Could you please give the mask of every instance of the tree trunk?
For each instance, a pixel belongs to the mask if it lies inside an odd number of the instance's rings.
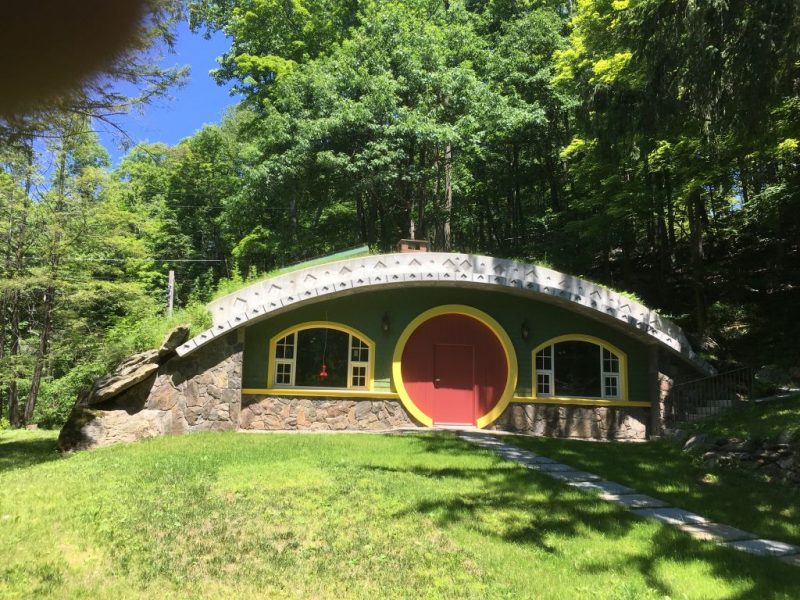
[[[419,158],[419,170],[421,174],[417,192],[417,235],[424,239],[427,237],[425,233],[425,210],[427,183],[426,154],[426,147],[423,145],[420,151]]]
[[[746,206],[749,202],[749,185],[747,179],[747,168],[746,161],[742,156],[738,157],[739,169],[739,177],[742,193],[742,206]]]
[[[359,193],[356,197],[356,212],[360,235],[362,243],[368,244],[372,242],[368,237],[366,213],[364,207],[363,194]]]
[[[43,318],[38,349],[30,388],[25,406],[23,418],[23,424],[29,423],[32,419],[40,388],[45,361],[49,351],[50,338],[52,325],[52,313],[54,305],[55,288],[51,286],[45,291]]]
[[[8,385],[8,409],[9,421],[12,427],[19,427],[18,407],[17,368],[15,361],[19,353],[19,292],[15,290],[11,295],[10,335],[11,339],[9,351],[9,355],[11,359],[11,379]]]
[[[452,247],[451,232],[452,193],[452,147],[450,143],[445,146],[444,161],[444,216],[442,232],[443,234],[442,244],[445,251],[450,251]]]
[[[703,338],[707,332],[707,307],[705,287],[704,215],[705,209],[701,187],[696,187],[691,190],[687,199],[688,217],[690,233],[690,252],[692,268],[692,280],[694,289],[695,305],[695,317],[697,333]]]
[[[370,244],[380,245],[381,241],[378,237],[377,227],[378,223],[378,209],[375,198],[374,198],[371,190],[366,194],[367,202],[367,221],[366,225],[367,229],[367,238]]]
[[[513,229],[515,238],[515,247],[518,248],[524,247],[526,240],[526,235],[524,219],[524,214],[520,186],[520,175],[519,158],[520,150],[518,145],[514,144],[512,158],[513,184],[513,216],[515,225]]]
[[[556,162],[553,157],[548,144],[548,148],[546,148],[544,153],[547,172],[548,185],[550,194],[550,205],[554,213],[558,213],[560,210],[561,201],[560,201],[558,176],[556,170]]]
[[[658,283],[659,295],[662,303],[666,300],[667,288],[666,284],[667,276],[670,270],[670,253],[666,209],[667,200],[663,192],[663,176],[661,193],[657,194],[657,235],[658,257],[659,270],[658,277]]]
[[[0,300],[0,364],[3,363],[5,356],[6,328],[6,295],[3,291]],[[0,420],[2,419],[5,413],[5,396],[3,392],[2,384],[0,382]]]
[[[667,230],[670,260],[671,266],[674,266],[675,260],[674,254],[676,242],[675,227],[676,229],[676,221],[674,211],[674,202],[671,177],[668,169],[664,173],[664,180],[667,208]]]

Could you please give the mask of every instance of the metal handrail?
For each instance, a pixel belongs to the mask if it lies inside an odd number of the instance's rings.
[[[692,421],[719,415],[734,409],[752,397],[753,387],[755,376],[755,369],[748,367],[742,367],[716,375],[683,382],[673,385],[668,396],[667,415],[673,423]]]

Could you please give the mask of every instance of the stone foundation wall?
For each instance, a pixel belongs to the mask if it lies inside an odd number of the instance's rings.
[[[658,430],[662,432],[668,428],[672,420],[670,414],[672,410],[672,406],[670,394],[675,381],[665,373],[658,372],[658,402],[659,406],[658,419]]]
[[[560,406],[556,405],[513,403],[508,407],[497,421],[489,429],[502,430],[551,437],[576,438],[604,440],[647,440],[648,409],[640,408],[608,407],[598,406]]]
[[[168,434],[180,434],[188,432],[234,430],[238,428],[241,396],[242,345],[236,331],[211,343],[185,358],[175,356],[162,364],[154,374],[108,401],[93,405],[80,397],[59,437],[59,445],[62,450],[74,450],[105,446],[118,442],[133,441]]]
[[[398,400],[372,400],[284,398],[253,395],[244,397],[239,422],[240,428],[248,430],[308,430],[315,431],[352,430],[371,431],[416,426]]]
[[[659,411],[658,420],[661,431],[675,426],[675,414],[676,408],[671,391],[675,385],[680,383],[699,379],[708,375],[691,368],[682,361],[661,351],[659,355],[658,374],[658,395]]]
[[[237,338],[237,333],[233,333],[184,358],[177,357],[167,362],[158,372],[145,404],[145,409],[166,411],[172,414],[172,433],[231,430],[238,427],[241,393],[242,345]]]

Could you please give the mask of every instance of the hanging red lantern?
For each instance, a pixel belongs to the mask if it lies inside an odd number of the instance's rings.
[[[327,368],[326,364],[322,363],[321,370],[319,374],[320,379],[326,379],[328,376]]]

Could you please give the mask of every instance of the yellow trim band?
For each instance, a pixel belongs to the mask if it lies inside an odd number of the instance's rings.
[[[628,378],[627,355],[622,350],[600,338],[594,336],[582,334],[566,334],[549,339],[532,350],[531,354],[532,366],[532,399],[551,404],[562,404],[577,400],[583,402],[601,403],[607,405],[608,402],[622,402],[626,405],[634,405],[629,401],[628,388]],[[612,400],[604,399],[584,399],[565,397],[548,397],[537,398],[537,380],[536,355],[542,348],[566,341],[580,341],[592,343],[608,350],[617,355],[620,365],[620,385],[621,389],[620,398]],[[549,400],[558,400],[558,402],[549,402]]]
[[[373,389],[374,381],[375,349],[375,342],[363,333],[349,326],[339,323],[327,321],[309,321],[287,328],[270,338],[267,371],[267,383],[269,389],[292,390],[301,389],[296,387],[275,388],[274,373],[272,362],[275,358],[277,342],[292,333],[315,328],[325,328],[337,330],[356,337],[368,345],[369,352],[369,363],[367,387],[368,392]],[[359,391],[356,389],[346,388],[349,393]],[[351,376],[348,372],[348,382]],[[345,388],[336,388],[340,390],[345,390]]]
[[[241,393],[244,395],[264,395],[276,397],[325,397],[359,399],[399,399],[399,394],[392,392],[385,392],[366,390],[351,389],[347,390],[339,388],[334,389],[312,388],[244,388]]]
[[[435,317],[447,314],[458,314],[474,318],[490,329],[495,335],[503,348],[508,368],[507,381],[504,389],[498,402],[493,409],[475,421],[478,428],[486,427],[499,417],[511,401],[517,384],[518,372],[518,366],[513,345],[509,337],[501,325],[489,315],[473,307],[464,305],[450,304],[432,308],[420,314],[407,325],[401,334],[395,347],[392,365],[393,381],[401,401],[408,412],[420,423],[427,426],[433,426],[433,419],[418,408],[406,390],[402,377],[402,357],[407,341],[416,329],[423,323]]]
[[[653,405],[649,402],[613,400],[566,397],[544,397],[540,398],[525,396],[513,396],[512,403],[542,404],[563,405],[598,406],[619,407],[632,407],[649,408]]]

